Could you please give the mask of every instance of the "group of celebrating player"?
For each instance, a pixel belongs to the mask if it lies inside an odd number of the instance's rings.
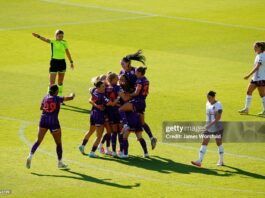
[[[82,144],[78,147],[82,154],[85,154],[85,146],[93,133],[96,132],[96,138],[94,142],[89,156],[93,158],[98,156],[95,153],[97,149],[103,154],[115,156],[122,158],[128,158],[128,148],[129,146],[128,139],[130,132],[135,132],[137,138],[144,152],[144,157],[149,157],[146,142],[142,135],[143,128],[148,135],[151,141],[152,150],[156,147],[157,140],[153,135],[148,125],[145,121],[144,116],[146,105],[146,99],[149,89],[149,82],[145,75],[146,71],[145,62],[145,56],[143,56],[142,51],[138,50],[136,53],[128,55],[122,58],[121,63],[122,69],[118,75],[112,72],[100,76],[93,79],[93,86],[90,90],[91,97],[89,101],[92,106],[90,117],[90,128],[85,135]],[[58,116],[61,104],[64,105],[64,101],[73,100],[76,94],[72,93],[69,96],[63,97],[62,92],[64,76],[66,69],[65,53],[71,64],[71,68],[74,69],[73,61],[66,41],[63,38],[65,33],[61,30],[55,31],[55,39],[48,39],[36,33],[32,33],[32,35],[47,43],[51,44],[52,58],[50,62],[50,84],[48,90],[48,95],[43,98],[41,105],[42,114],[40,119],[38,137],[36,141],[33,145],[27,158],[26,167],[30,168],[33,155],[41,143],[47,131],[50,130],[56,143],[56,150],[58,158],[58,168],[65,168],[68,166],[62,162],[61,128],[59,123]],[[131,64],[132,60],[140,62],[144,65],[135,68]],[[119,152],[116,150],[117,136],[119,141],[120,147]],[[102,144],[106,142],[107,147],[105,152]],[[54,84],[57,76],[58,73],[58,85]],[[107,133],[102,137],[105,128]],[[110,151],[110,143],[112,143],[112,151]]]
[[[89,101],[92,106],[90,117],[90,128],[85,135],[79,149],[82,154],[85,154],[85,147],[92,134],[96,131],[96,138],[89,154],[91,158],[98,157],[95,153],[97,149],[103,154],[121,157],[122,158],[128,158],[128,139],[130,132],[135,132],[137,138],[144,152],[144,157],[148,157],[146,142],[142,135],[143,128],[148,135],[151,141],[152,150],[156,147],[157,140],[153,135],[148,125],[145,121],[144,114],[146,107],[146,98],[148,94],[149,86],[149,81],[145,76],[146,70],[144,57],[141,50],[129,55],[122,58],[121,63],[122,69],[119,74],[111,72],[93,79],[94,86],[90,89],[91,97]],[[51,44],[52,57],[50,63],[50,83],[48,91],[48,95],[43,98],[41,105],[42,113],[39,124],[38,138],[32,147],[26,162],[27,168],[30,168],[33,155],[41,143],[47,131],[50,130],[55,140],[58,159],[58,168],[65,168],[68,166],[62,162],[61,129],[58,118],[60,106],[64,101],[73,100],[75,96],[74,93],[64,97],[62,95],[64,76],[66,69],[65,53],[71,64],[71,68],[74,69],[73,61],[66,41],[63,38],[65,33],[61,30],[55,31],[55,39],[48,39],[36,33],[32,33],[32,35],[47,43]],[[206,129],[200,150],[198,160],[190,162],[194,165],[200,166],[204,157],[209,140],[206,135],[220,135],[220,138],[216,138],[216,143],[218,147],[219,157],[218,165],[224,165],[223,154],[224,156],[224,148],[222,144],[223,127],[221,123],[221,116],[223,111],[221,103],[215,99],[215,92],[211,91],[207,94],[206,115],[207,113],[206,125]],[[248,79],[252,74],[253,76],[248,88],[245,108],[238,112],[244,115],[248,113],[253,91],[257,88],[260,94],[264,110],[258,115],[265,116],[265,42],[255,42],[254,49],[257,54],[254,64],[254,68],[251,71],[244,79]],[[135,68],[131,64],[133,60],[143,63],[143,65]],[[117,138],[119,141],[119,152],[117,152]],[[58,74],[58,86],[54,83]],[[102,147],[106,141],[106,150]],[[107,132],[102,136],[105,128]],[[112,142],[112,151],[109,149]]]
[[[136,68],[131,65],[132,60],[138,61],[145,64],[145,58],[140,49],[137,53],[125,56],[121,61],[122,70],[121,70],[119,75],[110,71],[107,75],[102,75],[93,79],[94,87],[90,89],[91,97],[89,101],[92,106],[90,117],[90,128],[85,135],[82,143],[79,148],[82,154],[85,154],[84,149],[89,139],[94,132],[96,132],[96,138],[89,154],[90,157],[98,157],[94,152],[98,149],[100,153],[124,158],[128,158],[128,148],[129,146],[128,139],[130,132],[134,131],[144,151],[144,157],[148,157],[148,153],[146,143],[142,135],[142,128],[145,130],[151,140],[152,149],[155,148],[157,140],[153,135],[148,125],[144,119],[144,114],[146,106],[146,98],[148,94],[149,86],[149,80],[145,77],[146,67],[140,66]],[[118,153],[116,149],[117,136],[119,140],[120,149]],[[107,146],[105,152],[103,146],[105,141]],[[102,139],[104,128],[106,129],[106,132]],[[112,153],[110,150],[110,143],[112,143]]]

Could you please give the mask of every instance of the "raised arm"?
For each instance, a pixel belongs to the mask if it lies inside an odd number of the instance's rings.
[[[41,40],[47,43],[51,43],[50,39],[44,38],[46,37],[40,36],[40,35],[36,33],[32,33],[33,36],[40,39]]]
[[[64,96],[64,101],[74,100],[73,99],[75,98],[75,94],[73,93],[72,93],[68,96]]]

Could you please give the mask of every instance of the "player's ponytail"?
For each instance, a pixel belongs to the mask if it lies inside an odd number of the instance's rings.
[[[256,41],[255,46],[259,47],[262,51],[265,51],[265,42],[261,41],[258,42],[257,43]]]
[[[148,67],[144,67],[140,66],[141,67],[137,67],[136,70],[136,71],[142,73],[140,74],[145,75],[147,68]]]
[[[132,54],[130,54],[124,57],[123,60],[124,61],[129,63],[132,61],[130,60],[134,60],[142,63],[145,65],[146,58],[145,57],[142,53],[142,50],[138,50],[136,53]]]

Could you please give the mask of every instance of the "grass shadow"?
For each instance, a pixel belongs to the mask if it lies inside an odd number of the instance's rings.
[[[233,175],[237,174],[235,175],[240,175],[250,177],[257,179],[265,179],[265,176],[263,175],[261,175],[259,174],[246,171],[239,168],[234,167],[226,165],[223,167],[227,167],[235,171],[225,170],[218,170],[226,173],[234,174]]]
[[[98,158],[100,159],[108,161],[115,161],[122,164],[129,166],[133,166],[151,171],[155,171],[161,173],[167,174],[174,173],[189,174],[193,173],[204,174],[208,175],[221,176],[223,177],[232,175],[233,174],[228,172],[226,173],[220,174],[219,170],[215,170],[204,168],[199,168],[192,165],[184,164],[177,162],[173,161],[173,160],[157,156],[153,156],[149,158],[145,158],[133,156],[129,156],[131,157],[127,159],[114,158],[110,157],[102,158]]]
[[[95,183],[103,185],[125,189],[132,189],[135,187],[139,187],[140,185],[140,183],[136,183],[133,185],[125,185],[119,184],[112,182],[111,183],[111,179],[101,179],[90,176],[80,173],[72,171],[69,169],[62,169],[62,171],[72,174],[74,176],[64,175],[51,175],[47,174],[31,173],[33,175],[41,177],[53,177],[62,178],[75,179],[84,181],[89,182]]]
[[[74,106],[68,105],[64,104],[66,105],[61,106],[61,109],[75,112],[79,113],[90,114],[91,111],[87,109],[82,108]]]

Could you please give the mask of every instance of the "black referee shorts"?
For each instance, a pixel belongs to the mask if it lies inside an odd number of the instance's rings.
[[[51,59],[50,64],[49,72],[52,73],[57,73],[57,72],[61,73],[65,73],[66,71],[66,63],[65,59]]]

